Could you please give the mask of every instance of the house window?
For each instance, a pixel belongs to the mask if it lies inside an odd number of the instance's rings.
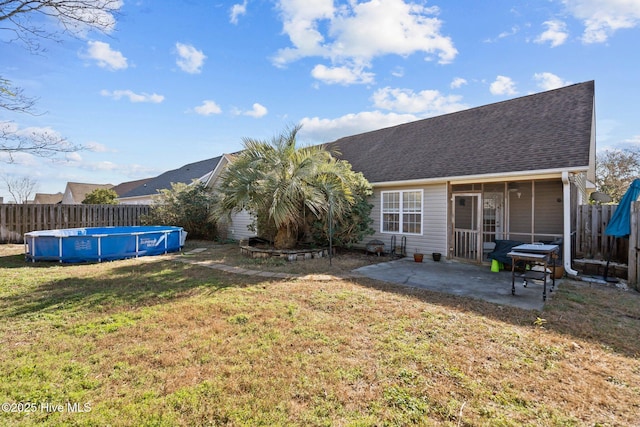
[[[382,210],[381,231],[387,233],[422,234],[422,204],[423,194],[422,190],[411,190],[409,191],[390,191],[381,193],[382,201]]]

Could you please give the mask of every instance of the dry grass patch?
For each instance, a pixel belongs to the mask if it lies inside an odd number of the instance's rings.
[[[496,306],[490,303],[388,285],[369,280],[323,282],[263,280],[175,262],[166,257],[87,265],[39,264],[27,267],[19,256],[0,256],[0,402],[90,403],[91,412],[0,413],[0,424],[33,425],[319,425],[440,425],[461,426],[638,425],[640,421],[640,343],[637,339],[639,294],[564,282],[543,313]]]

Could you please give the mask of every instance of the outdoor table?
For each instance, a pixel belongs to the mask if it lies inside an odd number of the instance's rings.
[[[550,274],[547,271],[549,266],[552,265],[552,280],[551,293],[555,287],[555,261],[558,257],[559,245],[532,244],[525,244],[513,247],[511,251],[506,255],[512,258],[512,295],[515,295],[515,264],[520,261],[525,263],[525,272],[521,275],[524,279],[524,286],[526,287],[529,280],[537,279],[543,281],[543,301],[546,301],[547,276]],[[539,265],[543,267],[543,271],[538,271],[528,270],[526,266]]]

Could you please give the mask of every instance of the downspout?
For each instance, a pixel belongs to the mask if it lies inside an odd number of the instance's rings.
[[[569,174],[566,170],[562,172],[563,194],[563,221],[564,229],[563,233],[564,237],[563,244],[563,252],[562,256],[565,272],[570,276],[578,276],[579,272],[571,268],[571,246],[572,242],[571,235],[571,186],[569,178]]]

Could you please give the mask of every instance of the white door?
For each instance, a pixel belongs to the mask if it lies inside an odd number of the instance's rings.
[[[453,195],[453,207],[452,212],[453,216],[454,246],[454,250],[453,257],[466,260],[471,260],[481,262],[482,252],[482,248],[480,236],[483,213],[481,207],[481,195],[477,193],[461,193]]]
[[[496,240],[502,240],[504,237],[504,194],[500,192],[483,193],[483,224],[482,228],[483,254],[483,259],[486,259],[486,255],[493,250]]]

